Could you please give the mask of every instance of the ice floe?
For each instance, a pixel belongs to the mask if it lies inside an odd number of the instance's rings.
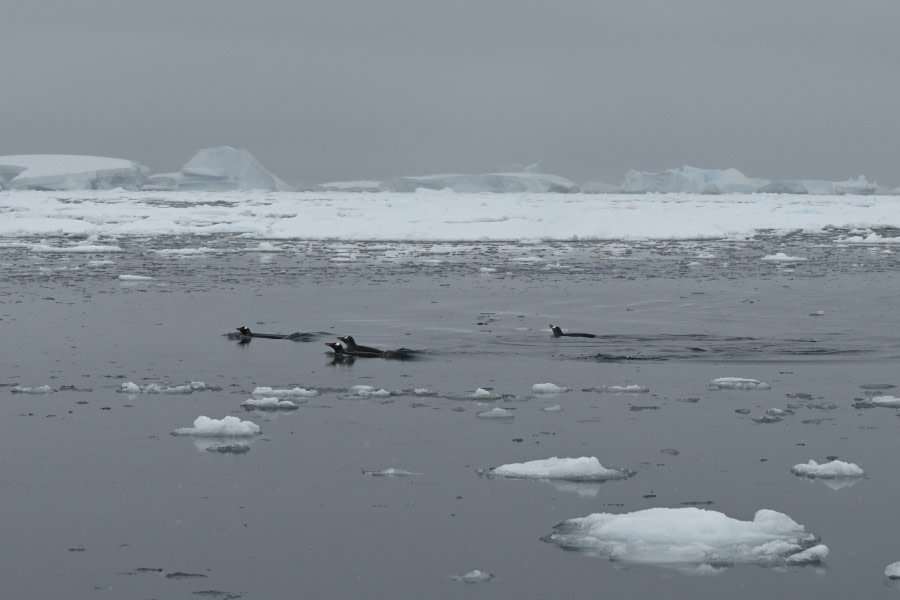
[[[798,257],[791,256],[781,252],[777,253],[763,256],[760,260],[764,261],[773,262],[802,262],[807,260],[806,258]]]
[[[884,572],[885,576],[891,579],[900,579],[900,562],[897,562],[890,564],[886,567]]]
[[[664,565],[702,565],[754,564],[765,566],[796,564],[816,564],[828,555],[828,546],[818,544],[818,537],[783,513],[764,509],[756,512],[752,521],[734,519],[720,512],[692,507],[681,508],[654,508],[623,514],[597,513],[581,518],[570,519],[558,524],[544,540],[566,549],[581,550],[618,561]]]
[[[894,396],[888,395],[883,396],[879,396],[867,398],[864,402],[871,404],[875,406],[892,407],[900,407],[900,398]]]
[[[318,391],[314,389],[308,389],[299,387],[295,387],[290,389],[280,389],[264,386],[260,386],[255,388],[252,392],[253,395],[273,397],[312,397],[318,395]]]
[[[550,412],[552,413],[564,411],[562,406],[558,404],[554,404],[554,405],[547,406],[542,408],[541,410],[545,412]]]
[[[33,387],[15,386],[10,389],[10,393],[29,394],[47,394],[55,392],[57,390],[48,385],[41,386]]]
[[[536,394],[544,394],[546,395],[557,394],[569,391],[569,388],[559,386],[552,383],[540,383],[532,385],[532,392]]]
[[[551,458],[520,463],[505,464],[490,470],[491,475],[510,478],[563,480],[578,482],[598,482],[616,479],[624,479],[632,476],[635,472],[625,469],[615,469],[603,467],[596,457],[565,458],[551,457]]]
[[[790,471],[797,475],[812,478],[834,479],[854,477],[861,477],[866,474],[858,465],[838,460],[833,460],[827,463],[819,464],[815,460],[811,460],[807,463],[794,465]]]
[[[592,391],[604,393],[625,394],[644,394],[649,392],[650,388],[646,386],[634,384],[629,385],[606,385],[587,389],[584,391]]]
[[[201,381],[192,381],[187,384],[174,386],[163,384],[153,383],[142,386],[130,381],[120,385],[119,392],[133,394],[141,393],[148,394],[189,394],[201,391],[215,391],[221,389],[209,385]]]
[[[383,190],[391,192],[415,192],[420,189],[445,190],[461,193],[496,193],[500,194],[517,193],[576,193],[580,191],[580,187],[577,183],[559,176],[537,173],[490,173],[482,175],[454,174],[448,175],[434,175],[393,178],[382,183]]]
[[[379,477],[400,477],[421,475],[421,473],[412,472],[403,469],[391,468],[376,471],[374,470],[364,470],[363,474]]]
[[[391,392],[384,389],[375,388],[374,386],[364,385],[356,385],[351,387],[349,391],[355,396],[364,397],[386,397],[391,395]]]
[[[299,408],[299,404],[294,401],[288,400],[283,400],[276,397],[265,397],[261,398],[250,398],[241,403],[242,407],[248,410],[294,410]]]
[[[452,580],[470,584],[483,583],[489,582],[495,578],[493,574],[477,569],[475,569],[464,574],[451,576]]]
[[[237,417],[227,416],[220,420],[211,418],[204,416],[200,416],[195,419],[192,427],[175,429],[172,433],[174,435],[186,435],[216,437],[219,436],[228,437],[235,436],[233,437],[253,436],[260,433],[260,427],[251,421],[243,421]]]
[[[130,274],[120,274],[118,277],[119,280],[124,281],[150,281],[155,279],[150,276],[145,276]]]
[[[712,380],[708,386],[712,389],[723,389],[746,390],[765,390],[770,389],[770,385],[756,379],[748,378],[725,377]]]
[[[498,407],[496,407],[490,410],[478,412],[475,416],[480,419],[492,420],[511,420],[515,418],[515,414],[510,410]]]

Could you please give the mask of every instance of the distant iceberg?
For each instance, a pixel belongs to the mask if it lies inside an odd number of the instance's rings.
[[[356,193],[367,192],[379,192],[384,191],[383,186],[381,181],[367,180],[359,180],[355,181],[331,182],[318,184],[316,187],[322,191],[337,192],[352,192]]]
[[[835,182],[816,180],[787,180],[773,182],[759,188],[756,192],[763,193],[796,194],[835,195],[872,195],[878,191],[878,185],[867,181],[865,177],[861,175],[855,179],[851,179],[841,182]]]
[[[121,188],[129,190],[139,190],[148,179],[150,173],[148,168],[134,161],[122,159],[76,155],[14,155],[0,157],[0,189],[64,191],[73,190],[99,190]]]
[[[659,172],[643,172],[632,170],[627,173],[620,190],[625,193],[692,193],[713,194],[736,193],[752,193],[771,182],[769,180],[749,178],[736,169],[731,168],[723,170],[698,168],[685,166],[677,169],[671,169]]]
[[[392,192],[414,192],[418,189],[447,190],[460,193],[577,193],[582,190],[577,183],[559,176],[528,172],[509,172],[477,175],[456,174],[393,178],[384,182],[384,190]]]
[[[237,149],[227,146],[221,146],[201,149],[186,163],[178,173],[166,173],[156,174],[150,177],[144,189],[158,191],[176,190],[181,191],[224,191],[247,190],[278,191],[293,191],[292,187],[271,173],[252,155],[246,149]]]

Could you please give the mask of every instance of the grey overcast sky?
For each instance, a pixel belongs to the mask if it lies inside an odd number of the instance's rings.
[[[0,90],[0,155],[35,153],[86,154],[134,159],[156,172],[176,171],[200,148],[224,144],[248,149],[271,171],[289,181],[316,182],[439,173],[491,172],[500,163],[542,161],[546,171],[581,181],[602,180],[619,184],[628,168],[654,171],[684,165],[712,168],[735,167],[754,177],[840,179],[863,174],[884,185],[900,186],[900,0],[190,0],[14,0],[4,5],[0,22],[0,46],[4,75]]]

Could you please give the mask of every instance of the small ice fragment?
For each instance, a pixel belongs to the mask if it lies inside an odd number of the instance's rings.
[[[892,407],[900,407],[900,398],[894,396],[887,395],[883,396],[878,396],[870,398],[866,401],[869,403],[877,406]]]
[[[368,397],[372,396],[379,397],[391,396],[390,392],[384,389],[377,389],[372,386],[366,385],[357,385],[350,388],[350,390],[354,395],[362,397]]]
[[[776,262],[799,262],[806,261],[806,258],[797,257],[793,257],[788,255],[780,252],[775,254],[762,257],[761,260],[765,261]]]
[[[476,569],[461,575],[456,575],[452,576],[453,580],[465,583],[472,584],[489,582],[495,578],[495,576],[487,572]]]
[[[620,394],[640,394],[647,393],[650,391],[649,387],[635,384],[633,385],[619,385],[601,386],[600,388],[596,388],[596,391]]]
[[[553,383],[540,383],[532,385],[532,391],[537,394],[556,394],[568,391],[568,388],[559,386]]]
[[[129,274],[122,274],[118,276],[118,280],[125,281],[144,281],[153,280],[154,278],[149,276],[145,276]]]
[[[769,384],[760,381],[755,379],[731,377],[725,377],[712,380],[709,385],[713,389],[757,390],[765,390],[770,388]]]
[[[393,468],[389,468],[378,471],[363,471],[364,474],[379,477],[398,477],[419,475],[421,474],[401,469]]]
[[[819,464],[811,459],[808,463],[795,465],[790,469],[796,475],[814,478],[829,478],[861,477],[865,475],[864,470],[855,464],[836,460],[827,463]]]
[[[512,412],[506,409],[498,407],[493,408],[493,409],[476,413],[476,417],[482,419],[512,420],[515,416]]]
[[[302,397],[310,397],[318,395],[318,391],[313,389],[307,389],[299,387],[295,387],[291,389],[276,389],[269,387],[256,387],[252,392],[253,395],[263,395],[273,397],[297,396]]]
[[[262,398],[250,398],[241,403],[241,406],[249,410],[255,409],[264,410],[294,410],[299,408],[298,404],[289,400],[281,400],[276,397],[264,397]]]
[[[545,412],[559,412],[563,411],[563,407],[559,404],[555,404],[550,406],[544,407],[541,410]]]
[[[122,383],[120,387],[120,392],[131,393],[140,393],[141,389],[139,385],[132,382],[128,382],[126,383]]]
[[[503,477],[533,479],[549,479],[586,482],[606,481],[613,479],[625,479],[633,475],[633,471],[607,468],[602,465],[596,457],[562,458],[552,457],[548,459],[502,465],[491,470],[491,474]]]
[[[172,432],[175,435],[218,436],[252,436],[260,433],[260,427],[251,421],[241,421],[238,417],[227,416],[220,420],[214,419],[204,416],[199,416],[194,422],[194,426],[189,428],[179,428]]]
[[[10,389],[11,393],[32,394],[47,394],[55,392],[56,390],[47,385],[37,387],[30,387],[16,386]]]
[[[885,568],[884,575],[892,579],[900,579],[900,562],[896,562],[889,565]]]
[[[477,398],[496,398],[497,396],[488,390],[481,388],[477,388],[474,393],[470,395],[470,397]]]
[[[787,556],[786,561],[790,564],[817,564],[826,558],[829,553],[829,548],[825,545],[820,544],[797,553]]]

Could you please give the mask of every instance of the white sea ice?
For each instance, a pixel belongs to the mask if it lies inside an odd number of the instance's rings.
[[[900,562],[896,562],[889,565],[885,568],[884,575],[892,579],[900,579]]]
[[[47,394],[55,392],[56,390],[48,385],[42,385],[44,386],[32,387],[15,386],[10,389],[10,393],[33,394]]]
[[[476,418],[491,420],[491,419],[498,420],[511,420],[515,418],[515,414],[511,411],[503,408],[495,407],[493,409],[476,413]]]
[[[770,385],[755,379],[747,378],[724,377],[712,380],[709,385],[712,389],[758,390],[765,390],[770,389]]]
[[[350,392],[357,396],[366,397],[386,397],[391,395],[391,393],[384,389],[377,389],[373,386],[365,385],[357,385],[350,388]]]
[[[194,422],[193,427],[185,428],[180,428],[173,431],[173,435],[183,435],[206,436],[212,437],[217,436],[252,436],[260,433],[260,427],[251,421],[243,421],[236,417],[231,416],[227,416],[220,420],[214,419],[204,416],[199,416]]]
[[[539,383],[532,386],[532,392],[539,394],[557,394],[569,391],[569,388],[559,386],[555,384],[551,383]]]
[[[450,578],[456,581],[471,584],[488,582],[496,578],[493,574],[477,569],[476,569],[461,575],[454,575]]]
[[[139,190],[149,176],[149,170],[144,166],[134,161],[112,158],[75,155],[15,155],[13,156],[0,156],[0,189],[7,187],[16,190],[102,190],[121,188],[128,190]]]
[[[363,471],[364,474],[379,477],[400,477],[420,475],[421,474],[401,469],[393,468],[393,467],[377,471]]]
[[[247,409],[272,410],[293,410],[299,408],[299,404],[290,400],[284,400],[274,397],[265,397],[261,398],[250,398],[241,403],[241,406]]]
[[[191,381],[190,383],[183,385],[172,386],[164,384],[152,383],[143,387],[133,382],[126,382],[121,384],[119,391],[123,393],[136,394],[136,393],[155,394],[190,394],[196,391],[212,390],[212,387],[201,381]]]
[[[558,404],[554,404],[554,405],[543,407],[541,410],[545,412],[559,412],[563,411],[563,407],[562,406]]]
[[[889,395],[873,397],[866,399],[866,402],[877,406],[892,407],[900,407],[900,398]]]
[[[854,463],[845,462],[838,460],[833,460],[827,463],[819,464],[815,460],[811,460],[807,463],[794,465],[791,470],[794,474],[807,477],[829,479],[853,477],[861,477],[865,475],[864,470]]]
[[[877,184],[868,182],[864,176],[860,175],[855,179],[850,179],[840,182],[835,182],[820,180],[791,180],[777,181],[761,187],[756,191],[760,193],[795,194],[836,195],[870,195],[876,193],[878,189]]]
[[[501,465],[492,469],[491,474],[502,477],[534,479],[550,479],[583,482],[593,482],[627,478],[633,475],[632,471],[607,468],[602,465],[596,457],[565,458],[552,457],[547,459]]]
[[[806,261],[806,258],[790,256],[781,252],[770,255],[763,256],[760,260],[771,262],[799,262]]]
[[[273,397],[310,397],[318,395],[319,391],[312,389],[307,389],[299,387],[295,387],[290,389],[277,389],[265,386],[261,386],[255,388],[252,392],[253,395],[259,395]]]
[[[634,384],[630,385],[615,385],[601,386],[595,389],[595,391],[619,394],[640,394],[647,393],[651,390],[646,386]]]
[[[468,396],[469,398],[478,399],[497,399],[501,398],[501,396],[483,388],[477,388],[473,393]]]
[[[92,235],[84,240],[80,241],[68,246],[55,246],[48,244],[43,240],[39,243],[29,245],[30,251],[37,253],[107,253],[113,253],[124,252],[120,246],[114,245],[100,244],[97,235]]]
[[[153,277],[130,274],[120,274],[118,277],[119,280],[124,281],[149,281],[154,279]]]
[[[752,521],[740,521],[717,511],[689,508],[653,508],[624,514],[596,513],[583,518],[570,519],[559,524],[545,540],[567,549],[581,550],[607,557],[616,561],[670,565],[724,564],[729,563],[774,566],[789,564],[815,564],[827,557],[828,547],[817,544],[818,538],[785,514],[766,509],[757,511]]]

